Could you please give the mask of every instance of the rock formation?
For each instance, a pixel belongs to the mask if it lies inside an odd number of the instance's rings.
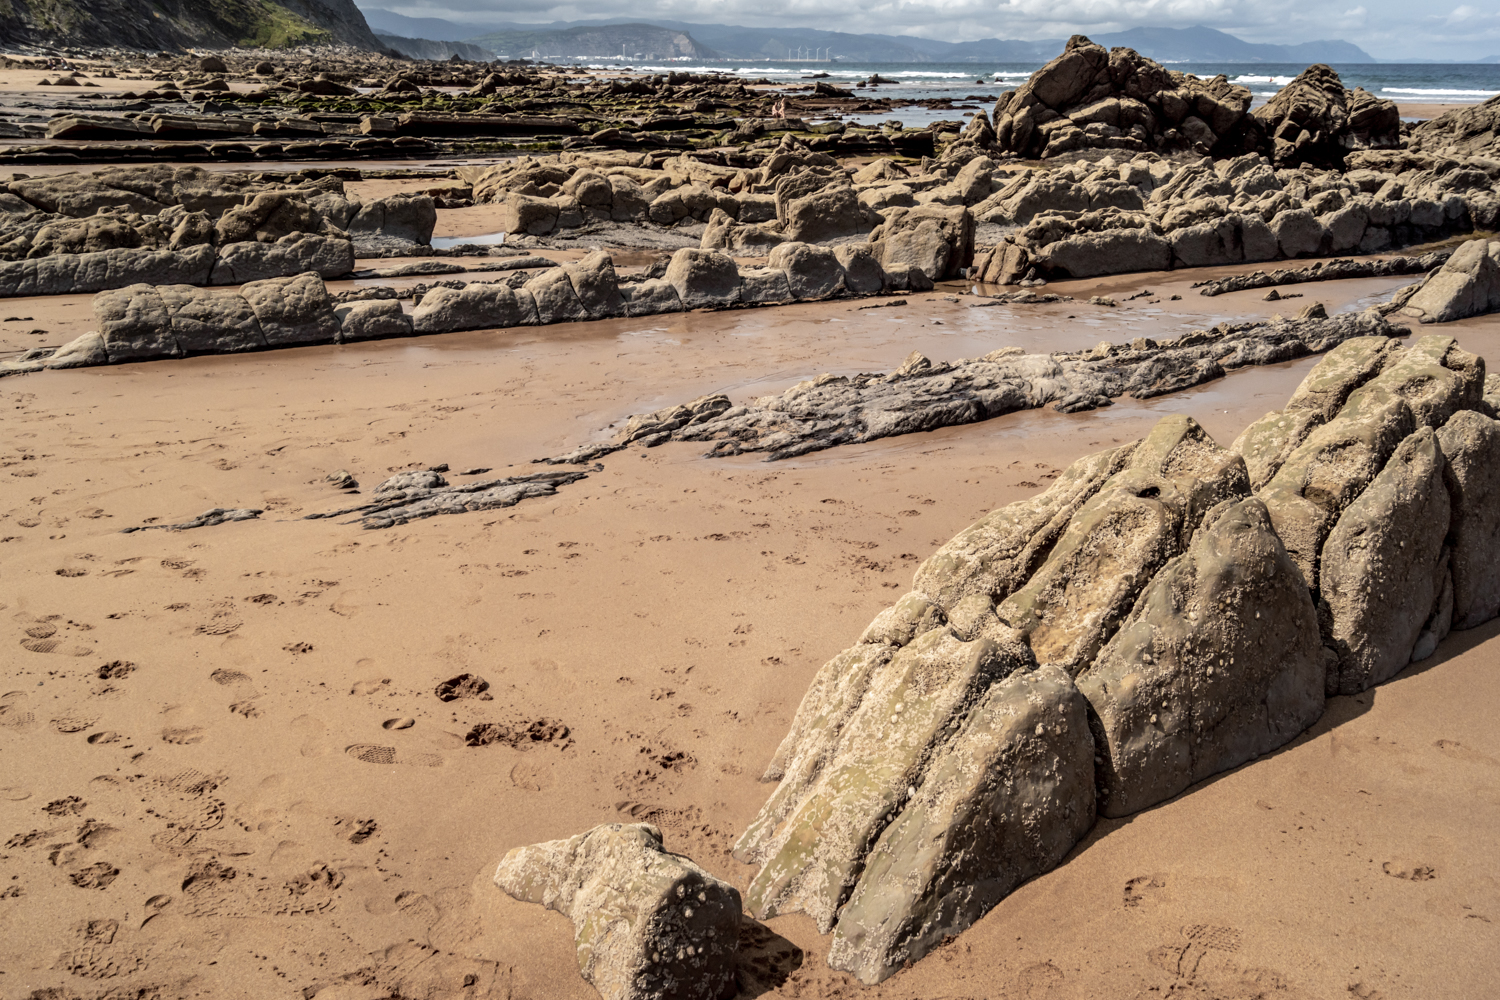
[[[1348,92],[1336,72],[1328,65],[1314,64],[1301,73],[1252,114],[1272,141],[1271,155],[1277,166],[1309,165],[1342,169],[1347,152],[1364,149],[1391,149],[1400,146],[1400,115],[1394,102],[1379,99],[1360,88]]]
[[[1398,336],[1406,332],[1369,311],[1360,314],[1219,326],[1158,344],[1145,338],[1120,347],[1104,343],[1089,352],[1028,355],[1018,348],[1003,348],[979,358],[937,363],[915,352],[899,369],[883,375],[825,376],[799,383],[782,393],[737,406],[721,394],[631,417],[611,440],[586,445],[548,462],[585,462],[635,443],[650,447],[674,440],[713,443],[708,455],[723,456],[762,451],[772,461],[837,446],[983,420],[1006,413],[1053,404],[1062,413],[1094,409],[1121,395],[1148,398],[1204,384],[1242,366],[1274,363],[1328,350],[1351,338]]]
[[[1206,81],[1189,74],[1169,70],[1127,48],[1107,50],[1078,34],[1069,39],[1063,53],[1033,74],[1024,86],[1000,95],[993,112],[997,148],[1024,158],[1047,158],[1078,150],[1103,148],[1153,152],[1194,151],[1205,155],[1232,156],[1263,150],[1265,138],[1253,119],[1247,120],[1252,96],[1247,88],[1229,83],[1223,75]]]
[[[740,893],[684,858],[664,851],[660,830],[646,824],[607,824],[571,838],[515,848],[497,866],[493,881],[499,888],[519,900],[541,904],[574,920],[578,970],[605,1000],[726,1000],[734,995],[741,912]]]
[[[1085,277],[1134,271],[1208,266],[1356,252],[1372,253],[1500,224],[1500,164],[1476,159],[1460,165],[1378,150],[1350,154],[1355,168],[1343,174],[1306,167],[1276,169],[1261,155],[1249,154],[1231,159],[1172,162],[1147,153],[1119,163],[1111,156],[1048,170],[1029,170],[1012,177],[991,196],[971,209],[977,221],[1017,227],[995,246],[977,249],[971,277],[988,283],[1011,284],[1028,278]]]
[[[155,166],[12,179],[0,194],[5,213],[0,228],[0,297],[102,290],[138,283],[234,284],[314,270],[328,278],[352,271],[355,256],[405,251],[428,246],[437,217],[430,195],[398,195],[365,203],[344,197],[342,183],[332,178],[297,184],[264,182],[244,174],[208,172],[200,168]]]
[[[1494,158],[1500,151],[1500,94],[1478,105],[1451,109],[1433,119],[1419,123],[1412,131],[1406,144],[1409,149],[1455,158],[1482,157]]]
[[[1400,312],[1423,323],[1440,323],[1500,310],[1500,242],[1477,239],[1466,242],[1455,250],[1444,264],[1400,297]]]
[[[1306,164],[1343,167],[1345,153],[1358,149],[1399,147],[1399,116],[1394,103],[1378,99],[1361,89],[1347,91],[1335,71],[1321,63],[1307,69],[1251,115],[1251,91],[1220,76],[1207,80],[1166,68],[1128,48],[1105,49],[1081,35],[1071,37],[1062,54],[1042,67],[1019,89],[1002,94],[994,107],[994,143],[1000,151],[1026,158],[1049,158],[1085,149],[1114,149],[1160,153],[1192,152],[1224,159],[1255,152],[1270,155],[1279,167]]]
[[[753,916],[805,911],[832,938],[828,962],[877,983],[975,922],[1024,880],[1053,868],[1086,833],[1095,815],[1124,816],[1167,800],[1203,779],[1283,746],[1320,718],[1327,696],[1362,692],[1430,654],[1452,627],[1474,627],[1500,612],[1500,521],[1491,510],[1500,458],[1500,423],[1492,418],[1482,360],[1457,349],[1451,338],[1425,337],[1406,350],[1382,336],[1345,341],[1314,368],[1284,410],[1259,421],[1226,451],[1183,415],[1162,419],[1145,439],[1078,460],[1045,493],[991,513],[944,545],[917,569],[912,592],[876,617],[858,642],[819,671],[765,774],[779,786],[737,842],[735,857],[761,866],[746,896]]]

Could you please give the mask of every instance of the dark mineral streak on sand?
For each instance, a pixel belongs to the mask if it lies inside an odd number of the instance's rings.
[[[1071,416],[1041,410],[764,465],[757,456],[705,461],[696,443],[624,451],[555,496],[373,532],[305,515],[349,504],[326,475],[342,468],[370,487],[397,471],[439,465],[517,476],[627,416],[718,391],[741,401],[825,372],[891,371],[912,349],[946,361],[1014,344],[1030,350],[1077,349],[1271,313],[1255,290],[1202,299],[1187,288],[1226,269],[1054,283],[1077,302],[971,310],[968,299],[918,294],[905,309],[862,311],[840,302],[113,366],[6,380],[0,507],[0,771],[0,965],[6,997],[54,986],[85,999],[156,986],[163,997],[469,997],[588,998],[565,917],[511,900],[488,882],[504,850],[626,819],[659,824],[667,844],[743,889],[753,871],[726,853],[770,789],[756,782],[816,669],[907,588],[917,562],[983,512],[1034,494],[1075,457],[1142,435],[1163,412],[1191,413],[1222,444],[1285,399],[1317,359],[1242,371],[1196,390]],[[1285,749],[1126,820],[1104,820],[1062,867],[1022,888],[965,934],[877,988],[825,966],[827,942],[802,915],[775,919],[747,937],[746,995],[1042,998],[1474,998],[1492,995],[1500,961],[1500,879],[1493,866],[1500,807],[1500,622],[1452,636],[1434,657],[1365,695],[1332,699],[1322,722]],[[1398,277],[1303,286],[1332,311],[1405,284]],[[181,522],[212,508],[263,509],[259,519],[181,531],[119,532],[132,524]],[[1468,349],[1500,362],[1500,316],[1443,326]],[[466,673],[485,679],[488,698],[438,699],[436,686]],[[567,739],[469,740],[465,734],[527,731],[539,719]],[[1089,295],[1127,296],[1150,287],[1160,305],[1089,306]],[[6,307],[47,327],[37,300]]]

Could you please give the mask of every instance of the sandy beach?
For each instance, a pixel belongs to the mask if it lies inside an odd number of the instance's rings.
[[[1035,493],[1074,457],[1139,436],[1163,413],[1191,413],[1222,443],[1285,398],[1317,359],[1250,369],[1190,392],[1070,416],[1038,411],[781,462],[702,458],[691,444],[625,450],[553,498],[378,531],[302,517],[351,503],[323,478],[345,468],[366,487],[405,467],[509,470],[591,439],[624,416],[718,390],[742,400],[823,372],[888,371],[914,348],[941,360],[1006,346],[1062,349],[1274,310],[1251,291],[1204,300],[1187,289],[1195,273],[1053,283],[1070,295],[1149,289],[1184,299],[1151,307],[993,306],[937,292],[879,311],[829,303],[136,364],[8,379],[0,602],[12,652],[4,661],[1,924],[6,997],[54,985],[66,969],[71,996],[329,997],[592,997],[576,970],[568,920],[507,898],[488,879],[506,849],[616,821],[652,821],[676,849],[743,890],[753,872],[726,853],[770,789],[757,781],[815,670],[906,588],[916,563],[982,512]],[[875,989],[825,966],[827,943],[801,915],[750,927],[751,996],[1460,998],[1485,995],[1500,939],[1500,884],[1488,866],[1500,810],[1496,623],[1452,637],[1435,657],[1369,693],[1332,699],[1322,722],[1288,747],[1124,821],[1104,819],[1059,869],[1025,886],[958,940]],[[182,520],[211,507],[263,507],[261,519],[179,532],[119,529]],[[1400,285],[1401,280],[1301,285],[1331,310]],[[1500,358],[1500,321],[1490,316],[1447,326],[1466,349]],[[5,310],[64,328],[83,302],[11,300]],[[436,685],[467,672],[488,681],[486,697],[439,701]],[[482,722],[530,733],[513,745],[465,746],[465,735]]]

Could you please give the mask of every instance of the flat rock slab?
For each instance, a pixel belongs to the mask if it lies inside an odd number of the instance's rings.
[[[837,446],[983,420],[1008,413],[1053,404],[1064,413],[1106,406],[1113,397],[1150,398],[1216,380],[1233,368],[1276,363],[1328,350],[1355,336],[1401,336],[1407,331],[1368,311],[1327,317],[1217,326],[1159,344],[1148,340],[1123,347],[1103,344],[1088,353],[1028,355],[1018,348],[1004,348],[977,359],[936,363],[914,352],[898,370],[884,375],[824,376],[796,384],[778,396],[765,396],[739,406],[720,394],[631,418],[613,440],[583,446],[569,454],[539,461],[558,464],[587,462],[637,441],[649,447],[671,441],[712,442],[711,457],[763,451],[771,461]]]
[[[377,495],[371,502],[324,513],[307,515],[308,518],[327,518],[356,514],[365,529],[385,528],[440,514],[454,514],[510,507],[525,499],[555,495],[560,487],[586,478],[587,472],[569,471],[485,480],[455,485],[429,486],[412,485],[377,489]]]

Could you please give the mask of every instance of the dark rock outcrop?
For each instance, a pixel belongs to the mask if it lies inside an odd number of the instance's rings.
[[[1400,145],[1400,115],[1394,102],[1377,98],[1360,88],[1348,92],[1335,70],[1325,64],[1315,64],[1304,71],[1252,114],[1272,142],[1271,155],[1278,168],[1305,165],[1342,169],[1348,152],[1365,149],[1393,149]]]

